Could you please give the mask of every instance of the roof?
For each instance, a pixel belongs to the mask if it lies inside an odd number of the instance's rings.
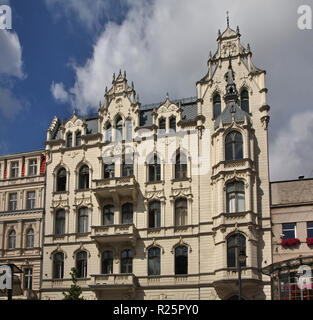
[[[181,108],[183,109],[182,114],[182,120],[187,121],[194,120],[198,113],[197,106],[197,97],[189,97],[187,98],[171,100],[172,104],[177,104],[181,103]],[[143,127],[151,126],[153,122],[152,117],[153,108],[158,107],[165,102],[157,102],[159,103],[147,104],[140,106],[140,126]],[[87,126],[87,134],[93,134],[98,133],[98,113],[94,113],[89,115],[80,117],[84,122]],[[61,135],[59,129],[62,123],[64,123],[69,119],[61,119],[52,134],[52,139],[55,140],[60,139]]]

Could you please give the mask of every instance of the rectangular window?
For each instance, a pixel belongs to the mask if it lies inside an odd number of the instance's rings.
[[[29,160],[29,176],[33,176],[37,174],[37,159],[31,159],[33,160]]]
[[[31,268],[27,268],[25,269],[24,270],[24,290],[31,290],[32,288],[32,270]]]
[[[282,224],[282,229],[283,239],[292,239],[296,238],[296,224],[294,223],[290,223],[286,224]]]
[[[17,162],[12,162],[11,165],[11,173],[10,177],[13,178],[17,178],[19,174],[19,162],[15,161]]]
[[[36,194],[35,191],[30,191],[28,192],[27,193],[27,209],[34,209],[35,207]]]
[[[17,209],[17,193],[13,193],[9,194],[9,211],[16,211]]]
[[[313,222],[307,222],[307,238],[313,238]]]

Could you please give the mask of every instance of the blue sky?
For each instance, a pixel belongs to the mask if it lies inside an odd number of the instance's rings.
[[[10,32],[0,30],[0,138],[0,154],[14,153],[43,148],[47,130],[54,116],[61,118],[69,117],[74,107],[82,114],[96,111],[99,100],[103,100],[104,89],[111,84],[113,72],[118,73],[119,69],[126,70],[128,80],[133,81],[142,103],[152,103],[164,100],[168,91],[170,98],[196,96],[195,83],[207,73],[206,61],[210,50],[214,53],[217,47],[216,39],[218,29],[226,29],[226,10],[230,11],[230,24],[234,29],[239,24],[244,44],[250,43],[255,65],[267,71],[268,102],[271,107],[271,118],[269,130],[271,176],[273,180],[296,178],[300,175],[313,176],[313,150],[312,145],[313,128],[312,91],[313,57],[313,30],[300,31],[297,27],[297,8],[304,2],[295,0],[287,4],[285,0],[270,1],[232,0],[211,1],[206,0],[33,0],[0,0],[0,5],[9,3],[13,11],[13,28]],[[313,0],[307,0],[306,4],[313,6]]]
[[[6,87],[10,87],[13,94],[21,102],[21,110],[8,118],[0,117],[0,135],[5,138],[0,153],[14,153],[43,148],[47,129],[54,115],[65,118],[71,114],[72,107],[66,104],[60,105],[54,100],[50,89],[52,81],[59,81],[70,84],[74,82],[75,74],[68,65],[74,58],[77,64],[82,64],[90,54],[94,39],[84,25],[79,22],[73,14],[68,17],[55,17],[52,10],[48,8],[45,1],[31,0],[26,1],[17,0],[11,1],[13,30],[18,36],[22,50],[23,72],[26,79],[20,80],[14,77],[2,79],[2,83]],[[107,20],[104,16],[100,21],[104,26]],[[123,14],[116,19],[123,19]]]

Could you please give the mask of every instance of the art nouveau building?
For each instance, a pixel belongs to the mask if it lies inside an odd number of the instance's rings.
[[[26,298],[38,298],[39,296],[42,249],[43,220],[44,208],[45,168],[45,150],[34,151],[10,155],[0,157],[0,265],[5,264],[14,264],[24,273],[20,274],[16,274],[19,284],[15,287],[20,287],[23,291],[13,291],[14,294],[19,295],[16,299],[20,299],[22,294]]]
[[[207,74],[196,84],[197,97],[172,101],[167,95],[163,103],[142,106],[132,84],[127,83],[126,73],[113,76],[112,87],[105,91],[104,101],[100,102],[97,115],[82,118],[74,113],[70,119],[60,120],[55,116],[47,133],[46,149],[47,163],[45,234],[43,253],[42,299],[62,299],[62,294],[71,284],[70,272],[72,267],[77,267],[80,285],[85,299],[230,299],[238,293],[238,253],[246,255],[246,260],[241,262],[243,284],[242,294],[245,299],[270,299],[270,278],[261,272],[262,268],[271,263],[271,224],[270,219],[267,127],[269,119],[266,97],[265,72],[255,67],[251,60],[252,52],[241,44],[239,29],[235,31],[228,27],[223,34],[218,34],[218,50],[209,57]]]

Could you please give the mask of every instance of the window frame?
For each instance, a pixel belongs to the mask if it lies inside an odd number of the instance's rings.
[[[90,170],[88,165],[84,164],[84,166],[83,164],[79,170],[78,179],[78,189],[81,190],[85,190],[89,189],[90,185]]]
[[[36,191],[32,190],[33,191],[27,191],[26,196],[26,209],[28,210],[35,209],[36,207]],[[30,197],[30,194],[33,194],[33,197]]]
[[[157,246],[153,246],[148,249],[148,276],[157,276],[161,275],[161,249]],[[152,264],[152,268],[151,270],[151,266],[150,261]],[[150,254],[151,252],[151,256]]]
[[[157,200],[153,200],[148,203],[148,228],[160,228],[161,226],[161,201]],[[154,206],[157,205],[156,207]],[[151,222],[153,221],[153,223]],[[152,218],[152,221],[151,220]]]
[[[187,275],[188,273],[188,247],[184,245],[179,245],[175,247],[174,254],[174,271],[175,275]],[[179,268],[178,265],[182,263],[182,262],[178,261],[180,260],[179,259],[184,261],[185,264],[184,268],[180,266]],[[180,271],[180,267],[184,271],[186,270],[186,272],[178,272]],[[177,252],[180,251],[178,256]]]
[[[8,211],[17,211],[18,205],[18,194],[17,192],[13,192],[8,194]],[[11,199],[12,196],[16,195],[15,199]]]
[[[80,207],[78,210],[78,214],[77,229],[78,233],[88,233],[89,229],[89,208],[87,207]],[[83,222],[82,224],[83,226],[81,230],[81,221]]]
[[[241,213],[246,211],[246,199],[245,188],[245,184],[243,181],[239,181],[235,180],[237,181],[233,181],[226,183],[226,213],[231,213],[229,214],[236,213]],[[239,209],[239,204],[241,200],[244,206],[243,211]],[[231,204],[233,200],[235,204],[235,211],[231,211],[232,206]],[[232,185],[234,190],[230,191],[229,192],[229,187],[230,189]],[[237,186],[241,186],[240,188]]]
[[[8,244],[7,248],[12,250],[16,249],[16,233],[15,229],[11,229],[8,234]]]
[[[174,211],[175,223],[175,227],[179,227],[188,225],[188,202],[187,198],[179,198],[175,200],[174,205]],[[177,206],[179,202],[183,202],[187,205],[185,207],[181,206]],[[183,212],[184,209],[184,214]]]
[[[37,174],[37,159],[29,159],[28,162],[28,176],[36,176]],[[33,163],[34,161],[35,163],[35,164]]]
[[[26,233],[26,241],[25,245],[27,249],[35,248],[34,247],[34,234],[35,236],[34,230],[33,228],[29,228]],[[31,232],[33,233],[30,233]]]
[[[77,252],[75,258],[75,264],[77,272],[77,278],[82,279],[87,278],[88,272],[87,274],[88,268],[88,256],[86,251],[82,250],[82,251]]]
[[[296,231],[296,223],[282,223],[282,235],[284,235],[282,239],[293,239],[297,238]],[[284,232],[284,231],[291,232],[292,230],[294,237],[286,237],[286,236]],[[291,229],[284,229],[284,225],[286,227],[288,225],[293,225],[293,228]]]
[[[12,161],[10,164],[10,178],[18,178],[19,176],[19,161]],[[13,173],[14,171],[14,175]]]
[[[113,272],[114,260],[114,256],[113,251],[109,250],[104,250],[101,254],[101,274],[111,274],[115,273]],[[106,270],[108,271],[109,270],[110,272],[104,272],[104,264],[105,260],[107,262],[106,266]],[[110,253],[111,257],[106,257],[108,258],[104,259],[104,254],[107,254]]]
[[[123,274],[132,274],[133,272],[133,250],[131,249],[125,249],[121,251],[121,258],[120,273]],[[123,253],[126,253],[126,256],[124,257],[123,258]]]
[[[244,157],[244,144],[243,137],[242,133],[236,130],[232,130],[226,135],[224,140],[225,146],[225,161],[231,161],[242,160]],[[240,140],[237,140],[237,137],[240,137]]]

